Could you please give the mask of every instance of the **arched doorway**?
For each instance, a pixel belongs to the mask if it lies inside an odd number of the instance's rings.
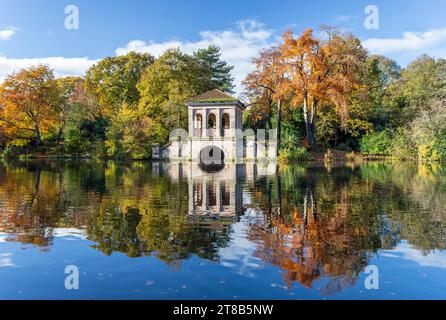
[[[201,114],[197,114],[196,116],[195,131],[196,129],[195,136],[200,137],[202,137],[203,133],[203,116]]]
[[[212,137],[215,136],[215,132],[217,124],[217,119],[215,114],[211,113],[208,117],[207,127],[208,131],[208,136]]]
[[[225,113],[222,116],[222,120],[221,135],[222,137],[229,136],[230,122],[230,118],[229,114]]]
[[[215,172],[220,171],[225,167],[224,160],[225,158],[224,151],[217,147],[213,146],[209,146],[204,148],[200,151],[199,160],[199,167],[203,170],[207,172]]]

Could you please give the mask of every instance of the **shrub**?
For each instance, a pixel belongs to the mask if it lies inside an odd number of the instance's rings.
[[[8,146],[3,149],[3,152],[0,152],[0,158],[5,159],[12,159],[17,157],[20,155],[20,151],[18,147],[12,146]]]
[[[279,159],[279,163],[285,163],[301,161],[307,161],[311,160],[311,156],[309,152],[304,148],[302,147],[297,147],[299,148],[291,149],[282,149],[279,154],[278,161]]]
[[[440,153],[437,150],[434,142],[430,142],[430,143],[423,144],[418,147],[418,155],[419,159],[421,162],[440,161],[441,159]]]
[[[392,143],[393,148],[392,153],[395,158],[401,160],[413,160],[417,159],[418,150],[417,149],[417,145],[411,134],[410,130],[406,129],[399,129],[395,134]]]
[[[360,140],[360,150],[362,153],[373,154],[391,154],[393,151],[393,135],[389,130],[385,130],[380,132],[376,132],[365,136]]]

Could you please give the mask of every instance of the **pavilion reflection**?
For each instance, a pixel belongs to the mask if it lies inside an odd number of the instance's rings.
[[[201,169],[198,164],[188,163],[171,163],[163,168],[155,168],[154,170],[168,171],[166,173],[173,179],[184,179],[188,181],[188,197],[189,205],[188,215],[193,222],[200,222],[219,219],[237,221],[240,216],[244,213],[246,206],[243,202],[243,185],[248,181],[253,181],[260,176],[272,175],[276,174],[276,165],[271,163],[260,166],[254,163],[241,165],[239,164],[226,164],[221,171],[209,173]]]

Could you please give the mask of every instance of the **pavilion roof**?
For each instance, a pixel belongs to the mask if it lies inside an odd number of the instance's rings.
[[[224,104],[222,105],[230,104],[234,104],[238,105],[244,109],[245,107],[243,103],[238,99],[222,91],[217,89],[212,90],[195,97],[191,98],[187,105],[191,106],[215,104]]]

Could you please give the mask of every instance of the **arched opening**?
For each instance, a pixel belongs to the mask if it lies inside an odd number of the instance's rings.
[[[215,209],[215,208],[217,205],[217,195],[215,183],[209,182],[207,188],[208,195],[207,193],[208,205],[209,207]]]
[[[210,172],[217,172],[222,170],[225,166],[224,161],[225,156],[223,150],[217,147],[213,146],[209,146],[202,149],[199,156],[200,157],[199,162],[199,166],[203,171]]]
[[[227,183],[223,182],[220,188],[222,202],[222,206],[227,207],[231,206],[230,205],[230,189]]]
[[[196,133],[195,131],[195,136],[200,137],[202,137],[203,133],[203,116],[201,114],[197,114],[196,117],[195,127]]]
[[[224,137],[229,135],[230,123],[230,118],[229,114],[225,113],[224,113],[222,117],[222,123],[221,132],[221,136],[223,136]]]
[[[211,113],[208,117],[207,127],[208,131],[208,136],[214,136],[217,124],[217,119],[215,114]]]
[[[198,207],[202,207],[203,203],[203,184],[202,182],[198,182],[194,184],[194,190],[193,188],[194,194],[194,204]]]

